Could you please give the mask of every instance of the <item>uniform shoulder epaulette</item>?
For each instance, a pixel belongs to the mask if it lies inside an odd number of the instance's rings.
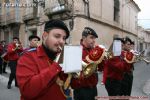
[[[21,53],[20,54],[20,55],[24,55],[23,54],[28,52],[35,51],[37,49],[35,48],[31,48],[27,50],[25,50]]]
[[[37,48],[32,48],[28,50],[26,51],[29,52],[37,50]]]

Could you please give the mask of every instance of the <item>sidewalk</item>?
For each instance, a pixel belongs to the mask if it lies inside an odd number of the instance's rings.
[[[150,96],[150,79],[148,80],[147,81],[143,87],[143,91],[146,95]]]

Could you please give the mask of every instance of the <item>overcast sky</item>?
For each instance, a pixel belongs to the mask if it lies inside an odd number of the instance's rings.
[[[139,8],[140,6],[141,12],[139,12],[138,17],[139,21],[138,19],[138,24],[139,22],[140,26],[143,26],[145,28],[150,28],[150,0],[133,0],[138,4]]]

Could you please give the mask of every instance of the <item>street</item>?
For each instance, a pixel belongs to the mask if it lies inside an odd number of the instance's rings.
[[[148,65],[144,62],[139,62],[135,64],[134,77],[132,91],[132,96],[150,96],[150,86],[147,86],[146,88],[146,83],[149,82],[150,82],[150,64]],[[12,88],[13,89],[7,89],[8,76],[10,75],[6,74],[3,74],[5,75],[0,75],[0,100],[19,100],[20,96],[19,89],[14,86],[14,82],[13,81]],[[98,86],[98,96],[107,96],[107,93],[105,89],[104,85],[101,85],[102,73],[100,73],[99,76],[99,82],[97,86]],[[9,71],[8,69],[7,72]],[[140,100],[142,100],[141,98]]]

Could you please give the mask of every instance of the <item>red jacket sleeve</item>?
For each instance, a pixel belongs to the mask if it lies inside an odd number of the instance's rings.
[[[40,62],[36,62],[34,58],[30,55],[26,54],[24,55],[19,59],[17,67],[16,75],[20,91],[21,91],[21,95],[29,99],[33,99],[42,93],[44,92],[42,91],[46,91],[47,87],[54,83],[56,81],[57,77],[58,74],[61,70],[60,66],[56,63],[52,63],[52,64],[48,66],[49,65],[39,65]],[[38,66],[47,66],[47,67],[43,69],[39,69],[40,67]]]

